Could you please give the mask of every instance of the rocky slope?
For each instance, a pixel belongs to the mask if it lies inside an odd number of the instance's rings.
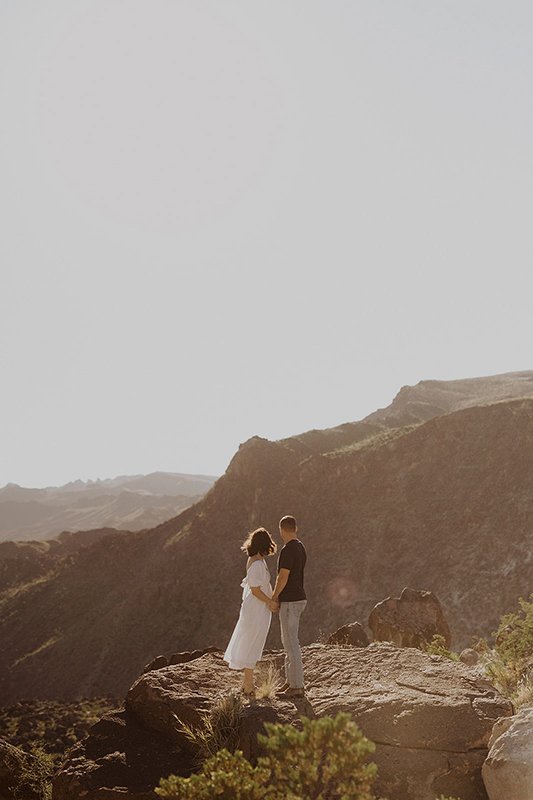
[[[533,497],[530,477],[533,470],[533,399],[489,401],[509,393],[511,383],[521,396],[533,373],[483,380],[495,391],[471,397],[475,381],[432,386],[432,397],[452,394],[461,407],[419,422],[410,411],[406,418],[395,413],[390,428],[386,416],[325,431],[315,431],[276,443],[255,437],[241,446],[224,475],[200,503],[149,532],[112,532],[50,562],[43,553],[15,554],[1,572],[4,586],[0,599],[0,701],[6,703],[21,698],[66,698],[122,694],[153,654],[227,643],[238,613],[243,561],[238,549],[246,530],[261,523],[275,532],[280,514],[295,513],[309,554],[307,574],[309,606],[302,620],[302,640],[307,643],[355,618],[365,623],[375,603],[407,586],[435,591],[442,603],[456,649],[469,644],[472,636],[491,634],[504,612],[514,609],[518,596],[530,594],[533,569]],[[421,385],[411,390],[408,408],[427,390]],[[269,645],[279,643],[278,624],[274,620]]]
[[[39,540],[54,536],[63,531],[75,531],[106,527],[130,530],[139,530],[152,527],[174,516],[201,498],[213,485],[215,478],[207,476],[157,472],[148,475],[122,476],[111,479],[84,482],[80,480],[62,486],[39,489],[25,488],[11,483],[0,489],[0,541],[11,540]]]

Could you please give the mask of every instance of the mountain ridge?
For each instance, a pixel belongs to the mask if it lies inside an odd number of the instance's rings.
[[[198,500],[210,489],[216,479],[210,476],[179,473],[154,472],[147,475],[118,476],[114,478],[92,481],[72,481],[60,487],[28,488],[10,483],[0,489],[0,541],[46,539],[65,531],[86,530],[90,528],[110,527],[126,530],[147,529],[171,517]]]
[[[356,618],[365,623],[374,604],[408,586],[435,591],[452,628],[453,647],[468,645],[472,636],[491,634],[502,614],[514,608],[518,597],[529,592],[533,553],[532,525],[533,503],[528,477],[533,469],[533,398],[523,397],[521,384],[518,399],[467,407],[419,422],[395,427],[380,423],[350,423],[337,429],[272,442],[256,436],[241,445],[224,474],[199,503],[150,530],[136,533],[113,532],[43,565],[35,583],[11,584],[0,593],[0,635],[7,645],[0,659],[0,701],[6,702],[25,697],[70,697],[121,693],[146,662],[159,653],[227,643],[238,612],[243,564],[238,548],[247,531],[261,523],[274,532],[282,513],[296,514],[309,555],[307,574],[309,607],[302,620],[302,639],[305,644]],[[268,645],[279,645],[278,625],[274,621]],[[14,573],[17,556],[6,571]]]

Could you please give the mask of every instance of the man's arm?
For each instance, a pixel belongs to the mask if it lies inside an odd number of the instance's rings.
[[[279,602],[279,596],[285,587],[289,578],[290,570],[286,568],[280,568],[277,577],[272,599],[277,602]]]

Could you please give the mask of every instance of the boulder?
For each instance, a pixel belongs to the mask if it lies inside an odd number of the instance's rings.
[[[199,658],[208,653],[216,652],[221,653],[220,649],[215,647],[209,647],[201,650],[186,651],[172,654],[169,658],[163,655],[159,655],[146,665],[143,670],[143,674],[153,670],[157,670],[170,665],[185,663]]]
[[[146,800],[158,800],[154,790],[161,778],[172,774],[189,775],[198,764],[198,752],[184,734],[180,722],[197,727],[202,726],[202,715],[210,711],[218,700],[239,691],[241,675],[229,670],[219,654],[208,653],[198,659],[146,672],[132,686],[126,698],[125,708],[105,716],[91,728],[88,737],[69,752],[53,783],[53,800]],[[238,732],[238,746],[252,762],[260,754],[256,735],[264,731],[264,721],[299,724],[301,715],[314,713],[305,698],[292,702],[274,700],[244,702]]]
[[[487,800],[480,772],[494,722],[498,717],[512,714],[512,706],[486,680],[478,679],[466,665],[438,656],[432,656],[413,648],[401,648],[390,643],[373,643],[365,648],[345,648],[314,644],[304,649],[304,664],[308,698],[317,716],[334,715],[340,711],[349,712],[365,735],[377,744],[373,759],[378,765],[378,793],[393,800],[434,800],[442,794],[467,800]]]
[[[185,753],[155,731],[146,728],[128,711],[121,709],[103,716],[91,729],[88,736],[69,751],[64,762],[53,780],[52,791],[53,800],[74,800],[79,797],[85,800],[122,800],[131,798],[135,800],[158,800],[154,790],[161,777],[174,773],[190,774],[191,767],[189,754]]]
[[[145,666],[143,669],[143,674],[150,671],[155,670],[168,666],[169,661],[167,657],[163,655],[159,655],[147,664]]]
[[[170,656],[168,663],[170,665],[180,664],[195,660],[209,653],[217,653],[222,654],[222,651],[218,648],[214,646],[199,650],[187,651],[176,653]]]
[[[202,724],[204,715],[210,711],[216,702],[231,693],[239,694],[242,677],[239,672],[229,670],[219,653],[208,653],[200,658],[180,665],[174,665],[142,675],[131,687],[126,697],[125,708],[148,728],[157,731],[177,746],[190,753],[193,764],[195,755],[191,750],[191,744],[181,728],[182,723],[198,729]],[[257,751],[256,734],[263,729],[263,721],[299,724],[300,710],[311,716],[312,710],[304,699],[298,702],[298,708],[294,703],[275,699],[257,701],[245,706],[241,722],[239,749],[253,756]]]
[[[495,725],[489,744],[490,750],[482,769],[483,780],[490,800],[531,800],[533,796],[533,707],[523,709],[515,716],[499,720]]]
[[[346,710],[377,747],[374,757],[379,769],[377,793],[392,800],[433,800],[442,794],[469,800],[487,800],[481,776],[481,765],[486,756],[489,738],[495,719],[512,713],[512,708],[486,680],[482,681],[466,665],[410,648],[400,648],[390,643],[371,643],[367,648],[315,644],[303,649],[308,697],[292,701],[273,699],[255,700],[244,704],[238,727],[238,746],[253,763],[260,753],[257,736],[266,721],[289,723],[299,727],[302,716],[334,715]],[[202,725],[202,718],[221,700],[239,691],[241,675],[228,669],[220,654],[209,653],[197,659],[145,673],[133,684],[126,697],[125,710],[104,717],[69,755],[54,783],[53,800],[125,800],[155,800],[153,789],[159,778],[172,773],[188,775],[198,762],[198,753],[182,731],[182,723],[195,727]],[[265,660],[280,664],[280,652],[265,654]]]
[[[435,635],[440,635],[445,639],[446,647],[450,648],[451,640],[450,629],[445,619],[438,598],[431,592],[427,591],[404,588],[399,598],[387,598],[376,605],[371,612],[368,620],[374,641],[390,641],[401,647],[410,647],[423,648],[425,644],[429,643]]]
[[[479,655],[477,651],[471,648],[466,648],[461,651],[459,658],[461,662],[469,666],[475,666],[479,661]]]
[[[343,626],[330,635],[326,643],[328,644],[362,647],[366,647],[369,643],[368,637],[362,625],[358,622],[354,622]]]
[[[0,800],[46,800],[47,794],[47,784],[49,777],[46,766],[42,764],[38,758],[15,747],[4,740],[0,740]]]

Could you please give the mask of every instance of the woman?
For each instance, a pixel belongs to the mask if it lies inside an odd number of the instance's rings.
[[[254,695],[254,667],[261,658],[271,621],[271,614],[278,610],[278,603],[272,600],[272,588],[270,584],[270,574],[264,558],[276,552],[276,545],[266,529],[259,528],[249,534],[241,548],[248,556],[246,577],[241,584],[243,588],[242,602],[238,621],[224,655],[224,660],[228,662],[230,669],[244,670],[242,692],[247,696]]]

